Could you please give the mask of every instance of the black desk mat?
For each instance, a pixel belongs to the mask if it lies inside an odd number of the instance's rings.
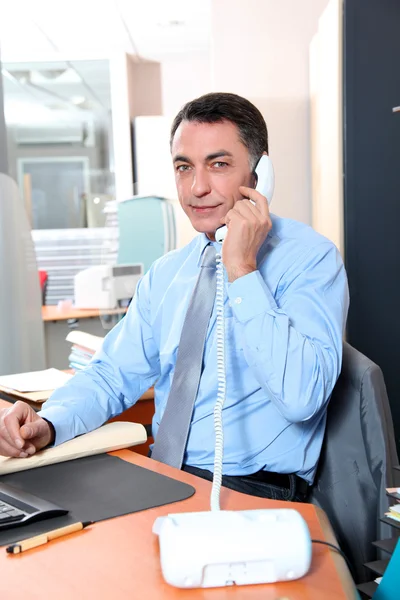
[[[101,454],[2,476],[0,482],[29,492],[70,511],[67,515],[41,521],[25,526],[17,527],[0,532],[0,546],[37,535],[73,523],[83,521],[99,521],[187,499],[195,493],[195,489],[189,485],[107,454]]]

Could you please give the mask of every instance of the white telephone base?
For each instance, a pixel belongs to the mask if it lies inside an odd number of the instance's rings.
[[[260,510],[224,511],[172,514],[156,519],[152,529],[159,537],[161,565],[163,576],[167,583],[180,588],[213,587],[277,582],[297,579],[305,575],[310,568],[312,552],[310,536],[307,524],[299,513],[292,509],[264,509]]]

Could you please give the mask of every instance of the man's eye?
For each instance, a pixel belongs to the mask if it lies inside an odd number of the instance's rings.
[[[178,165],[176,168],[177,171],[180,172],[184,172],[190,169],[190,166],[188,165]]]
[[[212,166],[218,168],[222,168],[228,165],[228,163],[221,161],[217,161],[213,163]]]

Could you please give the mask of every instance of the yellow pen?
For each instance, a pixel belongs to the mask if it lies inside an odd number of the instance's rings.
[[[25,551],[45,544],[60,537],[79,531],[92,524],[92,521],[88,521],[84,522],[79,522],[30,538],[14,543],[6,548],[6,552],[12,554],[18,554]]]

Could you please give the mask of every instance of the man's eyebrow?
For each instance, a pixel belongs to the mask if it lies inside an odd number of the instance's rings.
[[[211,161],[217,158],[220,158],[225,156],[229,157],[233,157],[232,153],[228,152],[230,151],[224,150],[223,149],[216,152],[210,154],[206,157],[206,161]]]
[[[222,149],[220,150],[210,154],[205,157],[205,161],[207,162],[217,159],[215,158],[228,157],[233,157],[233,154],[226,150]],[[176,162],[191,163],[192,161],[187,157],[183,155],[176,155],[173,159],[174,164]]]
[[[183,155],[177,155],[173,158],[173,162],[180,162],[191,163],[190,159],[187,157]]]

